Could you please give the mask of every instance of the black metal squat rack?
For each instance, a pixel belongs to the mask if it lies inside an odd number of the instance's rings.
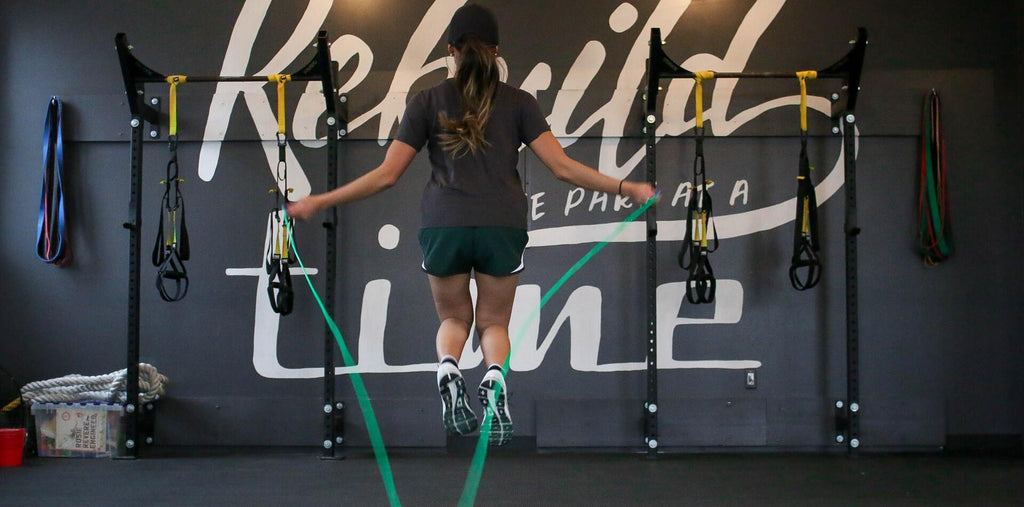
[[[154,71],[136,59],[124,33],[117,33],[115,42],[131,116],[130,165],[130,218],[123,225],[130,233],[127,344],[127,399],[125,409],[125,446],[121,458],[135,459],[141,443],[150,443],[152,436],[152,402],[139,408],[140,276],[141,198],[143,166],[143,143],[148,122],[150,137],[158,137],[160,124],[165,117],[156,106],[160,101],[147,102],[145,88],[147,83],[165,83],[168,76]],[[327,136],[327,187],[337,187],[339,138],[347,129],[347,111],[339,100],[334,77],[335,69],[331,58],[326,30],[316,36],[316,54],[308,64],[289,76],[294,81],[317,81],[321,83],[326,108]],[[335,400],[334,340],[329,327],[325,323],[323,402],[324,424],[323,459],[337,458],[335,449],[343,440],[343,403]],[[337,252],[336,245],[337,213],[331,209],[323,226],[327,229],[324,303],[333,319]],[[188,82],[268,82],[268,76],[187,76]],[[149,433],[140,436],[140,430]]]
[[[860,231],[857,221],[855,130],[855,112],[867,42],[866,28],[859,28],[851,50],[834,64],[817,72],[817,79],[836,79],[842,82],[841,93],[832,94],[832,106],[833,133],[842,132],[844,150],[845,232],[846,376],[847,388],[846,399],[835,401],[835,438],[837,443],[845,443],[849,454],[855,454],[860,445],[859,404],[857,245],[857,237]],[[648,456],[655,457],[658,451],[657,326],[657,259],[656,246],[657,232],[656,207],[651,207],[646,212],[647,233],[646,238],[647,370],[647,396],[644,405],[644,433]],[[656,184],[656,148],[655,127],[660,79],[694,78],[697,74],[682,67],[667,56],[662,49],[663,42],[659,28],[652,28],[651,32],[644,123],[647,168],[646,181]],[[796,72],[715,72],[715,78],[777,78],[794,79]]]

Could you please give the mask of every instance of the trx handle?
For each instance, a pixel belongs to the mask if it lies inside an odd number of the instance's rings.
[[[156,281],[156,286],[162,299],[167,302],[174,302],[182,300],[186,296],[189,285],[188,275],[184,263],[177,250],[169,248],[166,258],[159,266]],[[172,281],[174,289],[173,292],[167,289],[167,281]]]
[[[267,290],[271,306],[274,312],[283,316],[291,313],[294,305],[294,292],[292,285],[290,271],[287,261],[277,262],[272,264],[272,269],[269,275],[270,279]]]
[[[812,184],[810,174],[811,169],[807,149],[807,98],[806,81],[817,77],[817,71],[803,71],[796,73],[800,86],[800,133],[801,145],[797,181],[796,216],[794,222],[794,230],[793,251],[789,273],[791,283],[794,288],[801,291],[812,288],[818,284],[822,272],[821,263],[818,255],[819,251],[817,205],[814,185]]]
[[[36,255],[41,261],[62,267],[71,263],[73,256],[68,238],[67,229],[64,190],[63,138],[62,101],[56,96],[52,96],[48,104],[44,125],[42,149],[42,167],[43,171],[40,204],[37,222]]]
[[[275,210],[268,224],[268,234],[270,238],[265,265],[269,280],[267,291],[272,310],[281,315],[287,315],[292,312],[294,299],[294,291],[292,285],[290,270],[291,259],[289,254],[292,219],[280,210]]]
[[[678,256],[678,260],[680,267],[688,271],[686,287],[686,299],[692,304],[713,303],[715,296],[717,284],[708,254],[717,250],[719,242],[717,230],[713,230],[713,246],[709,246],[709,229],[711,225],[712,207],[710,194],[705,190],[700,190],[693,202],[704,201],[698,205],[691,205],[688,210],[687,221],[687,230],[684,240],[684,244]]]

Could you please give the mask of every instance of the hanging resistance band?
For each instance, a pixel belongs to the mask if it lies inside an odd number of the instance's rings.
[[[43,142],[43,173],[41,197],[37,226],[36,254],[42,261],[63,267],[71,262],[72,254],[67,235],[63,178],[63,149],[62,102],[54,95],[50,100],[44,125]]]
[[[800,291],[812,288],[820,281],[821,267],[818,252],[820,248],[818,237],[817,205],[814,185],[811,181],[809,160],[807,152],[807,100],[806,79],[816,79],[817,71],[804,71],[796,73],[800,86],[800,134],[801,146],[798,172],[797,205],[794,232],[794,247],[789,274],[792,286]]]
[[[278,187],[271,190],[275,195],[275,205],[269,225],[269,241],[266,258],[266,269],[269,277],[268,294],[272,309],[282,315],[289,315],[293,308],[294,295],[289,266],[291,261],[289,253],[291,241],[290,232],[293,220],[281,211],[288,200],[288,195],[293,189],[288,186],[286,153],[285,104],[285,83],[290,81],[290,75],[285,74],[269,75],[268,80],[277,83],[277,117],[278,121],[277,140],[279,158],[276,173]],[[284,189],[283,203],[281,188]]]
[[[703,146],[704,134],[702,81],[714,78],[714,73],[710,71],[695,72],[696,147],[693,171],[693,195],[688,206],[686,231],[682,247],[678,255],[678,264],[688,272],[686,291],[686,299],[692,304],[710,303],[714,301],[716,289],[716,280],[707,255],[718,249],[718,240],[717,229],[713,233],[713,247],[709,248],[709,228],[713,228],[712,221],[712,201],[708,188],[713,182],[706,178]]]
[[[922,125],[921,166],[918,211],[918,221],[919,225],[918,246],[925,263],[930,266],[939,264],[953,255],[953,241],[951,227],[951,219],[947,191],[944,144],[942,138],[940,119],[940,106],[938,94],[933,90],[926,96]]]
[[[160,183],[166,187],[162,198],[158,232],[152,256],[152,264],[158,268],[156,286],[162,299],[168,302],[180,301],[187,293],[189,281],[184,262],[190,258],[189,241],[185,218],[185,206],[179,185],[185,181],[179,177],[177,154],[177,85],[186,82],[187,77],[180,74],[166,77],[170,86],[169,99],[169,146],[170,156],[166,168],[166,178]]]

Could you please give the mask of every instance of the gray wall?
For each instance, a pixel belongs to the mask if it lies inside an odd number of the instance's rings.
[[[511,83],[518,85],[549,70],[549,84],[538,86],[538,99],[572,156],[611,173],[642,179],[643,160],[630,158],[641,148],[641,77],[629,77],[631,47],[646,55],[647,23],[653,12],[668,18],[666,52],[677,61],[703,66],[749,40],[753,45],[744,70],[797,70],[826,67],[846,53],[859,25],[869,28],[870,42],[858,116],[862,439],[865,449],[936,448],[961,435],[1018,441],[1024,430],[1021,330],[1022,173],[1020,145],[1013,136],[1021,118],[1021,1],[985,5],[942,0],[921,8],[912,2],[778,1],[684,2],[602,1],[496,3]],[[0,307],[3,317],[0,364],[24,382],[75,373],[100,374],[124,368],[128,281],[128,114],[113,42],[115,32],[126,32],[139,60],[161,73],[218,74],[233,35],[258,26],[244,73],[256,74],[285,46],[306,10],[305,2],[163,3],[9,1],[0,5],[0,111],[0,234]],[[685,206],[671,197],[691,177],[692,129],[668,124],[693,120],[693,99],[667,106],[658,125],[671,134],[658,142],[659,185],[666,191],[657,213],[663,222],[658,281],[662,310],[661,437],[662,447],[829,448],[832,444],[831,405],[846,395],[842,188],[820,204],[826,272],[819,288],[798,294],[787,281],[793,218],[776,223],[757,212],[792,198],[797,157],[795,83],[743,81],[727,97],[725,83],[710,85],[705,101],[719,106],[708,127],[707,160],[723,242],[711,259],[723,287],[716,308],[677,303],[685,274],[674,262],[680,244],[667,233],[685,216]],[[181,92],[181,162],[193,249],[190,292],[182,303],[164,304],[151,286],[156,268],[143,264],[141,357],[171,378],[168,396],[160,403],[157,440],[166,445],[315,445],[320,441],[320,380],[314,370],[322,361],[323,320],[301,278],[294,315],[268,321],[256,277],[233,275],[260,266],[273,177],[258,140],[273,138],[271,85],[255,120],[244,99],[206,85],[185,85]],[[642,446],[641,406],[644,395],[643,243],[625,240],[611,244],[564,286],[541,311],[538,330],[525,332],[509,381],[518,433],[546,447]],[[388,445],[444,446],[431,370],[435,318],[415,239],[419,194],[429,169],[421,154],[394,190],[340,210],[339,326],[359,361]],[[342,60],[339,82],[355,84],[347,93],[352,131],[342,144],[341,177],[345,182],[377,165],[394,122],[368,113],[384,102],[401,106],[406,95],[443,79],[443,66],[390,93],[407,46],[431,48],[412,68],[444,57],[440,32],[456,2],[392,2],[334,2],[312,29],[327,29],[336,49],[364,46],[373,61]],[[517,338],[530,308],[601,235],[573,244],[588,226],[623,221],[630,209],[587,210],[591,192],[582,205],[565,211],[572,189],[554,179],[527,149],[521,162],[527,193],[539,201],[511,333]],[[925,267],[915,249],[920,110],[925,93],[934,87],[942,97],[957,255],[940,267]],[[67,186],[74,264],[60,269],[35,260],[33,247],[40,178],[40,134],[46,102],[53,94],[66,102]],[[163,137],[146,145],[143,202],[143,259],[153,240],[167,148]],[[812,162],[817,182],[834,172],[841,145],[823,114],[812,113]],[[307,174],[312,191],[325,190],[325,152],[301,132],[291,171]],[[307,265],[322,270],[324,231],[314,222],[298,226],[297,247]],[[318,110],[299,112],[301,86],[289,86],[289,121],[316,120]],[[348,418],[350,445],[368,445],[364,425],[354,402]],[[377,236],[386,224],[400,231],[397,246],[385,249]],[[311,57],[306,38],[301,53],[275,70],[294,71]],[[221,149],[219,163],[199,162],[202,143]],[[354,401],[350,381],[342,375],[337,384],[341,398]],[[754,364],[758,388],[744,389],[744,369]],[[724,123],[749,110],[759,114],[735,129]],[[825,97],[838,85],[812,82],[811,95]],[[475,383],[484,368],[467,356],[467,377]],[[664,83],[668,93],[685,97],[689,83]],[[729,198],[740,181],[748,184],[747,200]],[[223,134],[203,132],[230,112]],[[748,14],[767,23],[762,31],[741,23]],[[369,368],[371,354],[383,355],[389,367]],[[605,105],[605,121],[588,121]],[[429,10],[440,17],[420,27]],[[245,11],[257,21],[236,24]],[[148,87],[163,99],[166,87]]]

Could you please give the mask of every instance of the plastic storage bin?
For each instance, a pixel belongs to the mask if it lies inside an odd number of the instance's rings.
[[[122,436],[124,407],[118,404],[100,403],[36,403],[31,406],[31,412],[34,417],[38,455],[44,457],[83,457],[87,458],[106,457],[117,455]]]

